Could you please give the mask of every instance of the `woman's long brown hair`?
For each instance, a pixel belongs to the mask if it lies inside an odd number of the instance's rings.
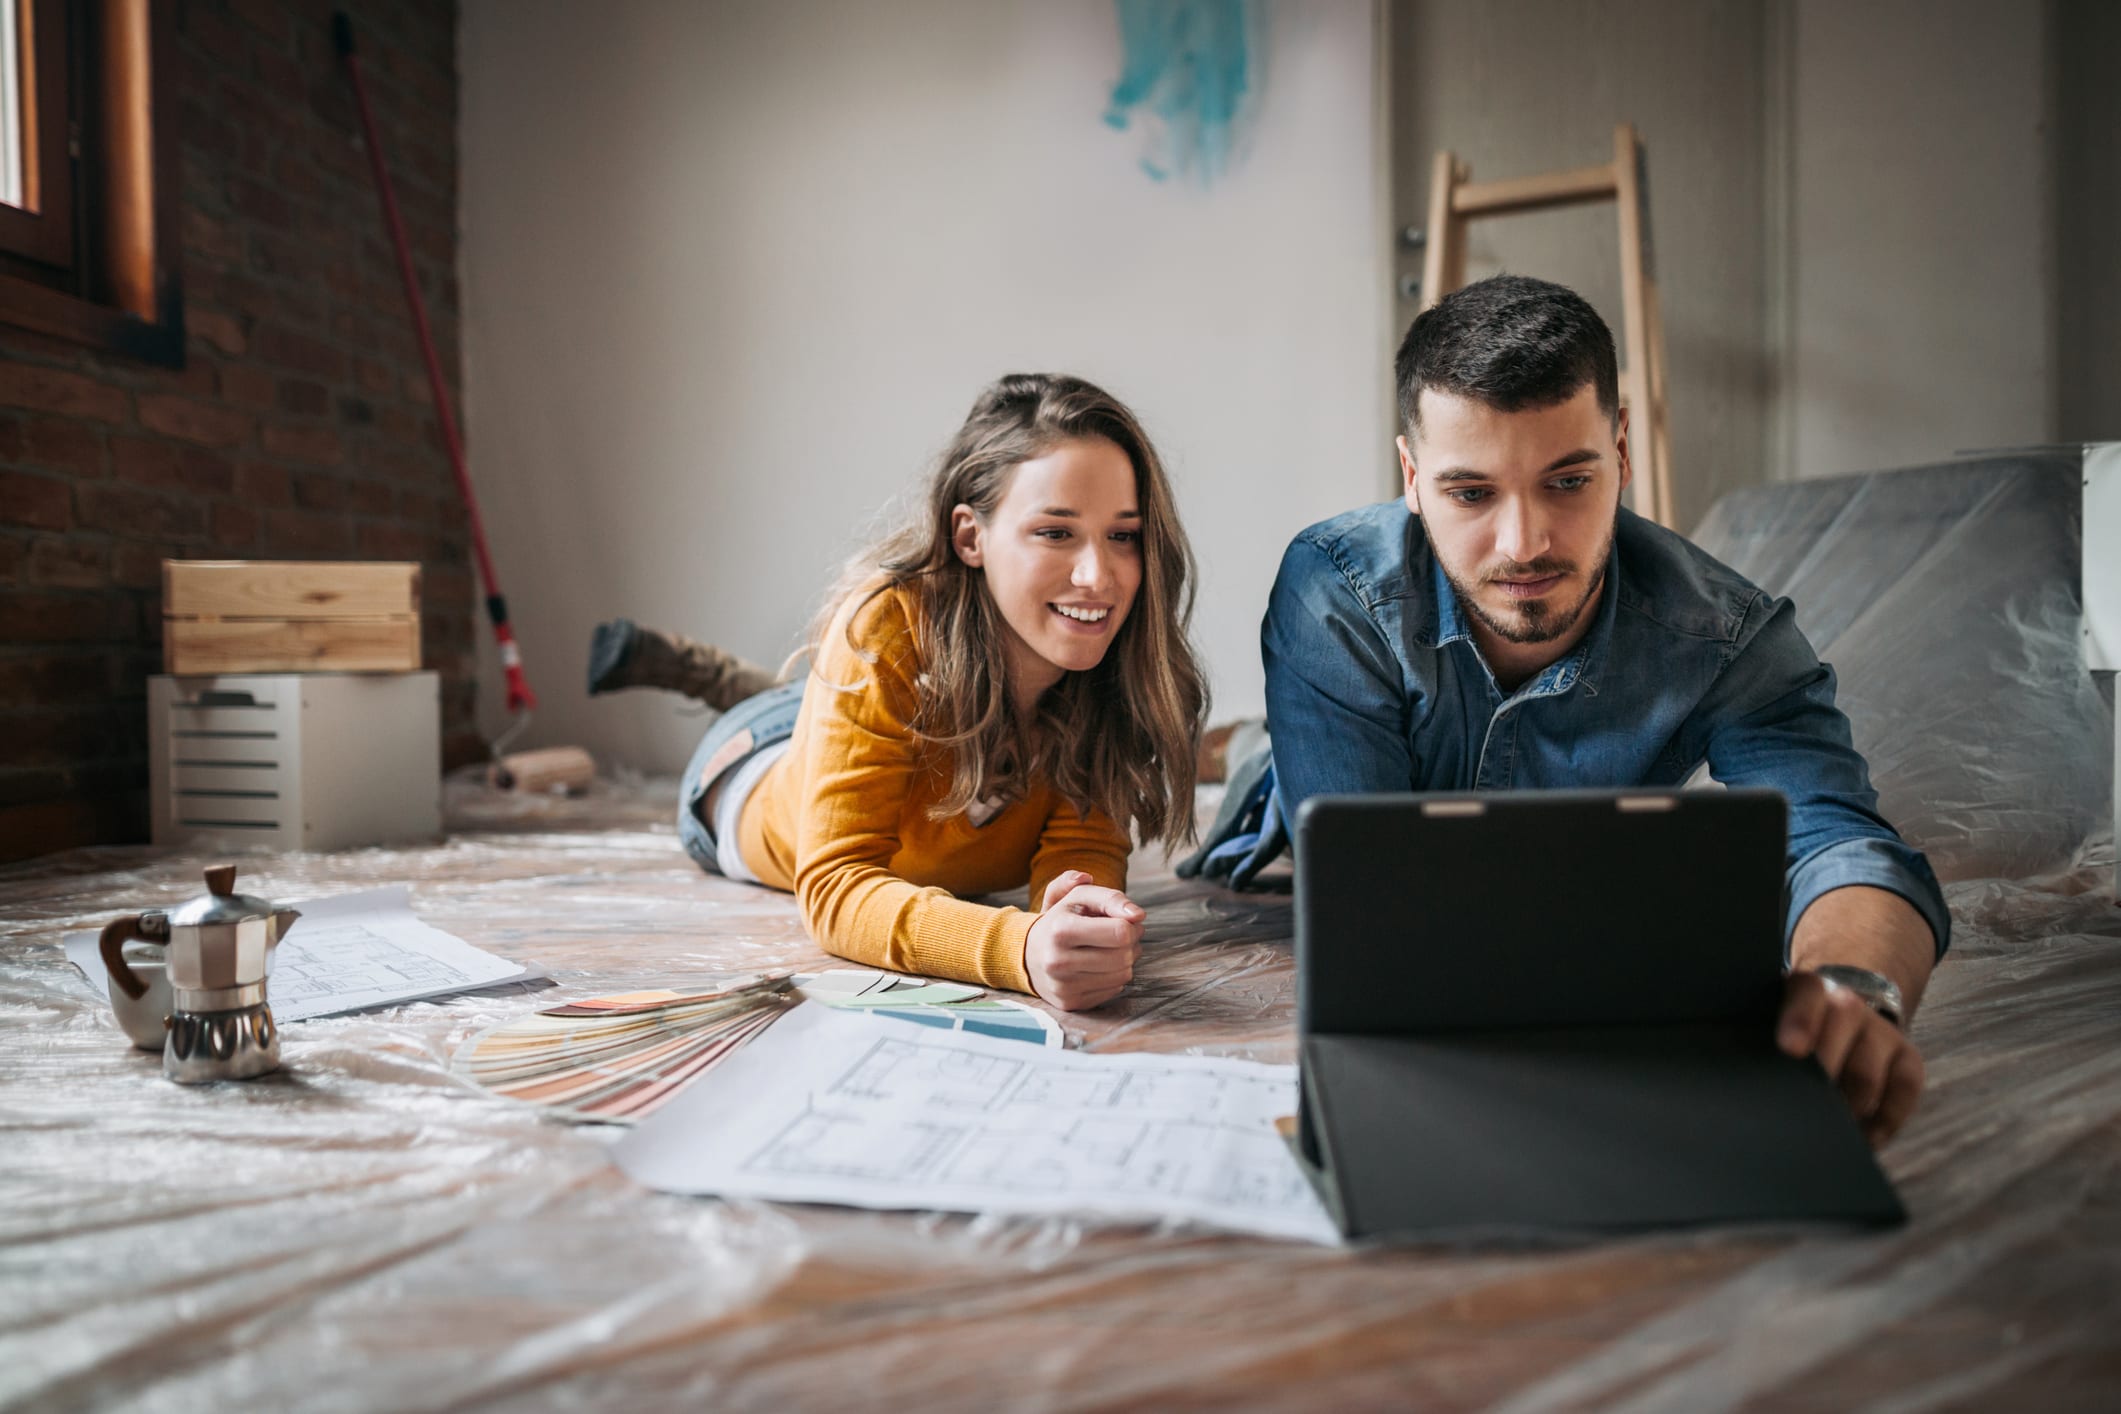
[[[1196,569],[1161,461],[1133,414],[1114,397],[1078,377],[1012,373],[982,392],[929,481],[920,516],[858,557],[824,605],[809,637],[814,649],[849,597],[859,596],[857,611],[846,616],[850,640],[860,604],[901,586],[915,598],[921,666],[914,734],[946,760],[950,786],[933,810],[938,819],[960,813],[980,800],[1019,798],[1030,780],[1044,779],[1081,811],[1099,810],[1137,836],[1176,848],[1193,839],[1196,751],[1207,702],[1203,676],[1188,639]],[[981,571],[962,563],[952,544],[953,508],[965,504],[985,524],[1003,497],[1014,469],[1065,442],[1089,438],[1108,439],[1126,454],[1134,469],[1144,571],[1135,602],[1103,660],[1092,670],[1066,673],[1024,721],[1011,703],[1004,650],[1006,628]]]

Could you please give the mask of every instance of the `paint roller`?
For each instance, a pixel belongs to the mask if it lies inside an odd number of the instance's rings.
[[[374,178],[408,306],[424,360],[440,430],[468,518],[472,546],[506,682],[508,707],[517,720],[491,743],[488,781],[498,789],[521,792],[585,790],[596,773],[594,759],[579,747],[561,747],[503,755],[503,747],[527,726],[537,701],[527,681],[483,528],[483,524],[403,225],[368,98],[349,17],[342,11],[333,16],[334,45],[344,62],[354,94]]]

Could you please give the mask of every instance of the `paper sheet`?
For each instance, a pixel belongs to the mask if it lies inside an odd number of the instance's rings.
[[[859,1207],[1192,1220],[1230,1229],[1330,1243],[1338,1236],[1272,1123],[1296,1108],[1295,1068],[1237,1060],[1149,1054],[1100,1055],[1030,1047],[960,1031],[939,1031],[805,1003],[614,1146],[614,1161],[641,1183],[668,1192],[846,1204]]]
[[[267,991],[273,1016],[280,1024],[450,995],[544,976],[542,972],[501,958],[420,921],[411,911],[408,887],[400,885],[292,904],[302,915],[271,956]],[[84,932],[64,936],[65,954],[100,994],[107,994],[107,974],[98,951],[98,933]]]

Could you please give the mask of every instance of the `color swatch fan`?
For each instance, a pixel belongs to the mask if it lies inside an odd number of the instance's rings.
[[[491,1093],[576,1120],[631,1124],[652,1113],[767,1028],[802,999],[836,1008],[1054,1048],[1064,1045],[1064,1032],[1044,1012],[963,984],[927,981],[869,969],[847,969],[797,977],[784,971],[725,979],[711,989],[639,991],[578,1000],[497,1025],[466,1040],[452,1059],[452,1073]]]
[[[795,1004],[789,973],[743,976],[706,991],[652,990],[585,999],[503,1023],[467,1040],[452,1060],[453,1073],[494,1094],[540,1106],[572,1118],[629,1124],[652,1112]]]

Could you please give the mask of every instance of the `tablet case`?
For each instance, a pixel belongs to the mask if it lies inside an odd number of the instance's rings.
[[[1773,1043],[1782,994],[1786,802],[1773,790],[1524,792],[1468,796],[1379,795],[1313,798],[1298,812],[1296,905],[1301,1086],[1298,1149],[1346,1236],[1589,1234],[1718,1222],[1900,1222],[1906,1215],[1842,1099],[1814,1061],[1785,1057]]]

